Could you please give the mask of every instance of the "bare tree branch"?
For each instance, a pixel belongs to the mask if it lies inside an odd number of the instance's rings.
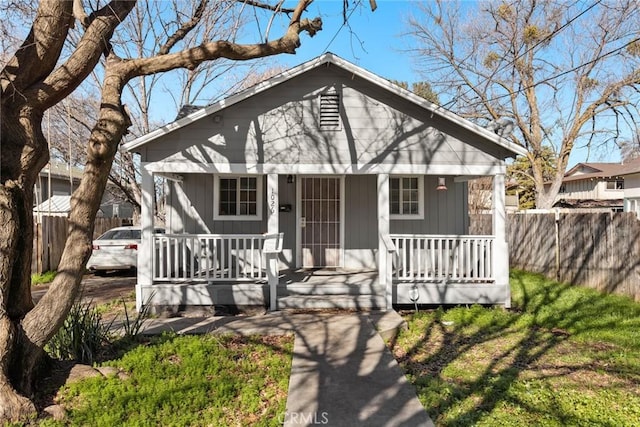
[[[127,70],[128,78],[158,73],[178,68],[195,69],[201,62],[224,58],[240,61],[282,53],[294,53],[299,46],[299,34],[305,30],[311,37],[322,28],[322,22],[319,17],[313,20],[305,19],[300,21],[292,19],[287,33],[282,37],[270,42],[259,44],[239,44],[226,41],[220,41],[205,43],[200,46],[176,53],[153,57],[130,60],[122,65]]]
[[[170,52],[171,49],[180,41],[192,30],[197,26],[201,19],[208,2],[208,0],[201,0],[196,9],[191,19],[187,22],[183,23],[181,27],[172,35],[168,39],[161,47],[158,52],[158,55],[164,55]]]
[[[84,7],[81,0],[73,0],[73,14],[75,19],[79,21],[84,29],[88,28],[90,24],[90,20],[89,16],[85,13]]]
[[[42,0],[40,4],[30,33],[20,48],[0,73],[0,86],[3,97],[22,92],[25,88],[34,83],[45,78],[56,65],[70,26],[71,2],[52,0]]]
[[[236,0],[237,2],[245,4],[259,8],[276,12],[280,12],[288,14],[293,13],[297,10],[296,9],[282,8],[280,7],[283,2],[280,2],[274,6],[269,4],[256,1],[252,0]]]
[[[105,41],[110,39],[114,31],[135,5],[135,1],[123,0],[114,0],[93,15],[92,21],[73,53],[66,61],[40,83],[32,85],[30,89],[24,92],[27,97],[34,100],[42,109],[48,108],[65,98],[82,83],[95,67],[102,55],[112,47]]]

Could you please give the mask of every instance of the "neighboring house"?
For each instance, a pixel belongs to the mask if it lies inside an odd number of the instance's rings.
[[[68,217],[71,210],[71,195],[54,195],[33,208],[33,211],[35,215],[53,216]],[[97,216],[101,217],[103,213],[98,212]]]
[[[73,167],[70,171],[68,164],[52,161],[41,170],[34,189],[34,215],[68,216],[70,209],[70,196],[78,187],[83,173],[82,169]],[[119,188],[108,182],[97,217],[133,218],[133,206],[117,195],[120,193]]]
[[[625,163],[625,164],[620,174],[624,177],[625,186],[624,191],[624,212],[635,212],[639,220],[640,218],[640,158],[636,158]]]
[[[566,173],[554,205],[556,207],[582,209],[603,209],[615,211],[622,211],[625,186],[625,180],[623,173],[625,165],[620,163],[579,163]]]
[[[72,167],[70,171],[68,164],[52,161],[41,170],[34,189],[34,206],[38,205],[53,196],[69,196],[78,186],[83,173],[81,169]]]
[[[228,304],[269,305],[271,309],[287,307],[321,307],[333,292],[351,300],[356,308],[391,308],[392,304],[443,304],[476,303],[510,305],[508,254],[505,236],[505,158],[525,153],[525,149],[426,100],[332,54],[326,54],[125,144],[125,149],[141,154],[143,236],[138,258],[137,305],[171,306]],[[467,181],[482,176],[493,176],[493,236],[469,236]],[[158,176],[168,180],[166,235],[153,235],[154,180]]]

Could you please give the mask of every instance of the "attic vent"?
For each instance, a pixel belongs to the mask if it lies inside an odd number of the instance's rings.
[[[340,129],[340,95],[335,92],[327,92],[329,93],[320,94],[320,128],[327,130],[335,130]]]

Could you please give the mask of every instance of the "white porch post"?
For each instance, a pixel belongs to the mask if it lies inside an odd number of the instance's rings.
[[[389,258],[387,253],[387,249],[383,237],[388,237],[390,232],[389,205],[389,174],[379,174],[377,177],[377,192],[378,196],[377,200],[379,241],[378,246],[378,258],[379,280],[381,285],[385,286],[386,309],[391,311],[392,305],[392,281],[390,277],[390,273],[391,267],[388,262]]]
[[[267,229],[268,234],[275,234],[279,233],[279,207],[278,184],[278,174],[267,174],[267,208],[268,212]],[[277,310],[277,296],[278,274],[278,253],[267,254],[267,273],[270,297],[270,310],[273,311]]]
[[[138,262],[136,292],[136,310],[140,310],[144,301],[143,297],[142,287],[152,285],[153,283],[153,264],[152,266],[153,244],[152,238],[154,221],[153,218],[153,198],[154,192],[153,177],[152,173],[147,170],[146,164],[142,163],[140,168],[141,172],[141,227],[142,231],[141,236],[141,244],[138,251]]]
[[[505,285],[505,308],[511,308],[511,295],[509,281],[509,256],[506,232],[505,184],[505,173],[495,174],[493,181],[493,233],[495,237],[494,246],[493,268],[496,285]]]

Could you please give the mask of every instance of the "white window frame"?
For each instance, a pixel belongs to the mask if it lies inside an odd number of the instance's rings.
[[[610,180],[606,180],[605,183],[605,191],[620,191],[624,190],[624,179],[612,179]],[[617,188],[616,189],[618,181],[622,183],[621,188]],[[609,187],[609,183],[612,183],[614,188],[607,188]]]
[[[258,221],[262,220],[263,212],[263,196],[264,192],[263,185],[263,175],[256,175],[240,174],[238,175],[214,175],[214,195],[213,200],[214,220],[241,221]],[[239,179],[241,178],[256,178],[256,215],[242,215],[238,214],[234,215],[219,215],[220,191],[220,179]]]
[[[625,209],[623,210],[626,212],[631,212],[635,213],[637,218],[640,220],[640,198],[636,197],[632,197],[634,198],[626,198],[624,204]]]
[[[391,175],[389,178],[389,218],[392,220],[409,220],[424,219],[424,176],[420,175]],[[394,179],[400,179],[400,205],[402,205],[402,178],[417,178],[418,186],[418,214],[395,214],[391,213],[391,181]]]

